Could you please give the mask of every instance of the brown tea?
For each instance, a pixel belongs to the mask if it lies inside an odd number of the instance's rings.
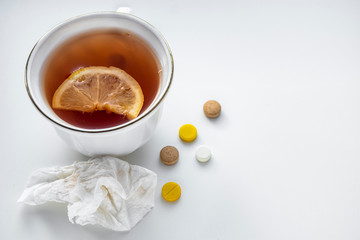
[[[52,98],[56,90],[67,77],[73,72],[82,67],[95,66],[112,66],[120,68],[124,70],[134,78],[141,86],[144,96],[144,103],[140,114],[150,105],[158,93],[160,82],[160,66],[157,58],[150,45],[138,35],[127,31],[110,30],[98,30],[80,34],[66,41],[56,48],[47,59],[43,69],[42,79],[44,92],[47,100],[51,106]],[[63,110],[53,109],[56,114],[65,121],[75,126],[88,129],[100,129],[119,125],[128,121],[127,117],[113,113],[108,113],[105,111],[96,111],[92,113],[84,113],[77,111]]]

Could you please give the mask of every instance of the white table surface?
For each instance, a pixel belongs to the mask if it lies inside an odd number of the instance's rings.
[[[198,239],[245,239],[252,240],[325,239],[360,240],[360,14],[360,1],[352,0],[245,1],[143,0],[134,1],[110,0],[75,0],[49,1],[0,0],[0,54],[1,94],[0,143],[1,149],[0,188],[0,239]],[[175,61],[174,83],[165,103],[163,116],[155,134],[147,144],[124,159],[131,163],[143,166],[158,173],[158,182],[155,207],[144,219],[129,232],[123,233],[110,231],[99,227],[74,225],[68,222],[66,205],[52,203],[34,207],[16,203],[30,174],[38,168],[59,165],[67,165],[87,158],[73,151],[59,139],[51,125],[31,104],[24,85],[24,69],[28,54],[37,40],[54,25],[68,18],[84,13],[105,10],[115,10],[122,6],[130,7],[133,13],[150,22],[162,32],[171,46]],[[182,198],[173,205],[161,199],[161,186],[168,181],[177,181],[182,187]],[[166,145],[174,145],[180,150],[180,161],[170,168],[159,161],[159,150]],[[203,115],[202,104],[209,99],[217,99],[223,108],[221,118],[211,121]],[[178,137],[178,129],[184,123],[193,123],[198,129],[198,139],[190,144],[183,144]],[[202,144],[210,145],[215,155],[207,164],[199,164],[194,157],[195,149]]]

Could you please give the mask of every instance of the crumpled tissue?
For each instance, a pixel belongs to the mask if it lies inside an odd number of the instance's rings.
[[[26,188],[18,200],[18,202],[22,202],[30,205],[39,205],[49,201],[64,203],[68,203],[68,217],[70,222],[82,225],[93,224],[98,224],[104,227],[117,231],[128,231],[134,226],[154,207],[155,191],[157,180],[157,175],[153,172],[145,168],[130,164],[117,158],[109,156],[104,156],[81,162],[76,162],[70,166],[44,168],[36,171],[31,175]]]

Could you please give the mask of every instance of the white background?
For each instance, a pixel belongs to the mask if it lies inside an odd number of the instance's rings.
[[[52,0],[42,1],[0,0],[0,101],[1,105],[0,132],[1,159],[0,176],[0,239],[185,239],[236,239],[261,240],[297,239],[360,240],[360,32],[360,1],[352,0],[245,1],[143,0],[134,1],[110,0]],[[162,32],[172,48],[175,62],[174,82],[164,105],[164,114],[155,134],[147,144],[124,159],[152,170],[159,174],[155,208],[128,233],[113,232],[100,227],[72,225],[68,220],[66,205],[51,203],[34,207],[16,203],[30,174],[38,168],[67,164],[88,159],[68,148],[58,137],[50,124],[31,104],[24,85],[24,69],[28,54],[38,39],[56,24],[79,14],[103,10],[115,10],[122,5],[132,8],[132,13],[150,22]],[[172,204],[161,199],[161,186],[168,181],[177,181],[182,187],[182,199]],[[180,150],[180,161],[174,166],[165,166],[159,160],[159,152],[164,145],[174,145]],[[217,99],[224,109],[219,120],[209,120],[202,114],[202,104],[209,99]],[[188,145],[178,139],[178,129],[184,123],[193,123],[198,129],[198,139]],[[194,158],[195,149],[202,144],[210,145],[215,156],[206,164],[200,164]]]

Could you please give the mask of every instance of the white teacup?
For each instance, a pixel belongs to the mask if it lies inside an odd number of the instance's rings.
[[[172,82],[174,66],[172,54],[170,49],[166,41],[158,31],[151,25],[145,21],[131,14],[112,12],[100,12],[98,13],[91,13],[73,18],[57,26],[47,33],[36,43],[29,56],[26,66],[25,81],[27,90],[31,100],[42,115],[48,119],[54,126],[58,134],[69,146],[83,154],[88,156],[92,156],[108,154],[113,155],[125,155],[133,152],[149,140],[155,129],[160,118],[165,97]],[[158,59],[162,73],[161,76],[159,90],[157,95],[149,107],[136,118],[128,122],[114,127],[99,129],[87,129],[74,126],[66,122],[55,114],[45,97],[42,87],[41,79],[44,62],[49,55],[55,48],[68,39],[82,32],[100,29],[111,28],[130,31],[142,37],[153,49]]]

